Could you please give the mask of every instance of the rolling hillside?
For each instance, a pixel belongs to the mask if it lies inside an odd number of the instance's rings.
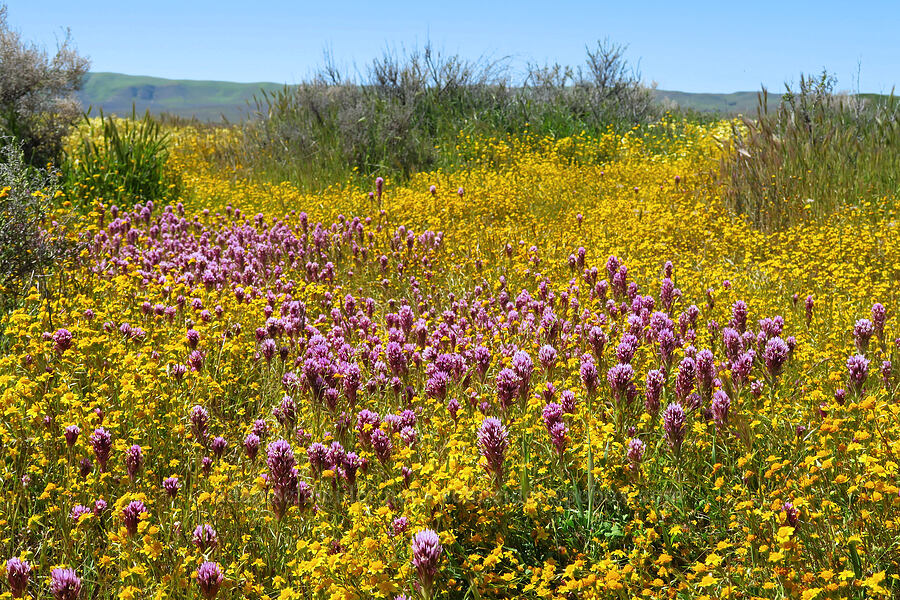
[[[240,83],[216,81],[178,80],[100,72],[88,74],[79,96],[85,108],[91,107],[94,114],[101,108],[105,113],[130,114],[133,106],[139,114],[148,110],[154,114],[166,113],[186,118],[195,118],[205,121],[217,121],[224,117],[231,121],[240,120],[248,114],[248,102],[261,90],[272,91],[282,88],[282,84],[266,82],[254,83]],[[681,107],[706,113],[737,114],[754,114],[757,100],[757,92],[738,92],[726,94],[710,93],[692,93],[663,90],[654,90],[659,101],[669,101]],[[770,101],[777,101],[778,94],[770,94]]]
[[[269,91],[280,89],[283,85],[272,83],[240,83],[213,81],[173,80],[151,77],[126,75],[114,73],[91,73],[86,76],[84,86],[78,95],[85,109],[92,107],[92,115],[102,109],[104,113],[130,114],[133,106],[140,115],[148,110],[154,114],[166,113],[186,118],[195,118],[205,121],[217,121],[224,117],[232,121],[242,119],[248,112],[248,101],[262,89]]]

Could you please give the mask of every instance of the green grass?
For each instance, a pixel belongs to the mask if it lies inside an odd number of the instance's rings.
[[[887,209],[894,208],[900,195],[900,101],[894,96],[868,95],[864,98],[834,94],[834,78],[825,73],[818,77],[802,78],[798,90],[789,90],[776,103],[763,91],[759,96],[755,120],[745,119],[743,129],[735,128],[734,151],[722,163],[726,200],[736,211],[744,214],[759,228],[770,230],[791,226],[807,220],[820,221],[847,207],[873,202]]]
[[[67,155],[64,167],[65,185],[69,199],[82,209],[90,208],[92,202],[98,200],[110,203],[116,203],[153,200],[160,201],[170,196],[177,184],[166,170],[168,155],[168,136],[162,129],[159,123],[148,114],[139,120],[133,111],[129,119],[119,122],[111,116],[105,116],[101,111],[99,123],[86,119],[87,130],[81,137],[79,144]]]

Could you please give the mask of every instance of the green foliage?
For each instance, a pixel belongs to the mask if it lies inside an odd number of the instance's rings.
[[[74,95],[89,67],[89,61],[76,53],[68,35],[51,59],[40,47],[22,40],[20,34],[8,26],[6,5],[0,5],[0,135],[13,137],[20,140],[25,160],[35,166],[44,166],[57,160],[61,153],[63,140],[80,113],[79,104]]]
[[[819,78],[801,77],[799,91],[788,88],[776,110],[770,112],[766,90],[760,92],[757,120],[744,120],[743,127],[735,127],[734,151],[722,164],[726,196],[733,209],[745,214],[758,227],[770,230],[792,225],[808,219],[820,220],[844,207],[867,202],[878,202],[891,207],[900,193],[900,105],[894,95],[874,99],[834,94],[834,77],[824,72]]]
[[[0,245],[0,310],[9,310],[34,285],[41,286],[46,279],[52,266],[68,254],[69,245],[47,231],[52,201],[57,190],[58,173],[28,166],[20,143],[6,136],[0,140]]]
[[[420,170],[458,167],[456,145],[460,135],[520,138],[525,132],[562,137],[584,132],[598,134],[612,128],[622,130],[655,120],[662,112],[624,57],[624,47],[602,41],[589,53],[585,66],[576,70],[558,65],[531,68],[523,86],[513,86],[509,80],[506,61],[469,61],[457,56],[445,56],[431,47],[399,55],[390,51],[374,61],[361,81],[349,80],[330,62],[312,82],[274,92],[263,91],[255,103],[256,118],[244,127],[244,142],[230,162],[243,165],[248,171],[272,180],[290,180],[308,188],[322,187],[356,173],[368,176],[376,173],[404,178]]]
[[[169,152],[168,146],[169,136],[149,114],[138,120],[133,113],[131,119],[119,119],[101,114],[99,120],[92,120],[85,116],[86,130],[80,135],[78,145],[67,157],[65,170],[67,188],[71,199],[77,204],[88,205],[95,200],[111,203],[121,203],[126,200],[131,201],[161,200],[170,196],[176,185],[166,168]]]

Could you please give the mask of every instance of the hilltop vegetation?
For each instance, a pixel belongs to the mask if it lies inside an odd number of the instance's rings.
[[[83,87],[78,96],[83,106],[110,114],[129,115],[133,105],[139,114],[149,110],[152,114],[166,114],[185,119],[196,119],[207,122],[219,121],[222,116],[234,122],[253,114],[253,98],[263,91],[273,93],[282,89],[284,85],[270,82],[244,83],[192,80],[179,80],[114,73],[92,72],[86,75]],[[671,102],[671,106],[683,110],[723,115],[752,114],[757,104],[757,92],[709,93],[695,93],[653,89],[652,94],[658,102]]]

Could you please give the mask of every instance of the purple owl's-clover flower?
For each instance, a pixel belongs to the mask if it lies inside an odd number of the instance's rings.
[[[754,350],[750,350],[741,354],[732,362],[731,369],[732,379],[738,389],[741,387],[749,380],[756,354]]]
[[[141,516],[148,512],[142,501],[132,501],[122,510],[122,518],[129,536],[134,536],[137,532],[138,526]]]
[[[735,329],[740,333],[744,333],[746,329],[748,311],[746,303],[741,300],[737,300],[732,307],[732,313],[733,317],[730,326]]]
[[[52,338],[55,344],[55,349],[57,353],[62,354],[72,346],[73,340],[73,334],[67,329],[62,328],[53,333]]]
[[[868,374],[869,360],[859,353],[847,359],[847,366],[849,374],[849,381],[850,387],[854,389],[857,393],[861,393]]]
[[[167,479],[163,480],[162,485],[165,491],[170,498],[175,498],[181,486],[181,484],[178,478],[174,476],[166,478]]]
[[[90,438],[91,444],[98,462],[100,463],[101,471],[105,473],[107,463],[109,459],[112,446],[112,438],[108,431],[102,427],[98,427],[93,433]]]
[[[727,425],[731,401],[728,395],[722,390],[717,390],[713,395],[711,406],[711,410],[714,422],[719,430],[724,429]]]
[[[497,394],[499,402],[504,409],[508,408],[519,394],[521,379],[514,369],[504,368],[498,374],[496,380]]]
[[[91,514],[92,510],[86,506],[79,504],[74,506],[70,512],[70,517],[74,523],[78,523],[83,516]]]
[[[529,354],[523,351],[518,351],[513,355],[512,362],[512,367],[519,379],[519,396],[523,401],[527,396],[530,390],[532,376],[534,368],[533,362]]]
[[[224,580],[221,569],[217,563],[208,561],[201,564],[196,571],[198,585],[202,596],[207,600],[213,600],[216,596]]]
[[[552,369],[556,363],[558,355],[557,351],[550,345],[543,345],[538,352],[538,359],[544,371],[548,374],[552,373]]]
[[[70,569],[56,568],[51,571],[51,591],[55,600],[77,600],[81,592],[81,581],[74,571]]]
[[[492,357],[490,350],[482,345],[478,345],[473,352],[473,358],[476,371],[478,374],[481,381],[483,381],[491,363]]]
[[[799,523],[800,511],[790,502],[785,502],[782,508],[783,514],[784,512],[786,522],[792,527],[797,527]]]
[[[309,464],[314,478],[319,477],[326,468],[329,468],[331,462],[329,459],[329,448],[319,442],[313,442],[307,449],[307,455]]]
[[[448,385],[451,383],[450,375],[442,370],[436,369],[429,377],[426,383],[426,392],[429,397],[442,400],[446,397]]]
[[[396,517],[392,522],[391,529],[389,533],[390,537],[395,537],[407,531],[409,524],[407,517]]]
[[[701,392],[708,398],[714,380],[716,375],[715,359],[711,350],[707,349],[698,351],[696,359],[697,375]]]
[[[506,429],[496,417],[487,417],[483,421],[478,431],[478,444],[482,455],[486,460],[486,468],[493,477],[498,486],[502,481],[504,456],[509,444],[508,433]]]
[[[679,402],[669,403],[662,416],[663,422],[663,427],[666,439],[670,447],[677,456],[679,454],[684,437],[686,421],[684,409]]]
[[[430,598],[438,566],[443,550],[438,534],[429,528],[417,532],[412,538],[412,563],[416,570],[420,583],[425,591],[426,597]]]
[[[645,409],[650,415],[655,417],[659,410],[660,406],[660,399],[665,381],[665,374],[660,370],[650,370],[647,374],[645,384]]]
[[[454,422],[458,421],[458,412],[461,407],[459,401],[455,398],[451,398],[447,403],[447,410]]]
[[[588,395],[593,396],[597,391],[599,384],[599,377],[597,369],[592,357],[588,353],[581,356],[580,377],[583,384]]]
[[[64,435],[67,445],[70,449],[76,442],[81,431],[77,425],[70,425],[65,428]]]
[[[626,447],[626,457],[632,466],[633,469],[637,470],[643,458],[646,447],[644,442],[638,438],[632,438],[628,443]]]
[[[216,458],[221,458],[223,455],[227,447],[227,442],[222,436],[218,436],[214,438],[210,446],[213,453]]]
[[[871,314],[874,331],[874,334],[879,338],[883,338],[885,324],[887,316],[885,307],[880,303],[875,303],[871,309]]]
[[[140,471],[144,462],[143,452],[140,445],[135,444],[126,450],[125,462],[128,475],[130,479],[134,479]]]
[[[544,406],[542,410],[542,417],[548,432],[554,423],[562,421],[563,411],[562,406],[554,402],[551,402]]]
[[[607,379],[612,391],[612,394],[617,404],[624,405],[630,401],[633,397],[634,383],[633,385],[634,369],[629,363],[619,363],[608,370]]]
[[[857,349],[860,354],[865,353],[868,348],[871,338],[875,332],[875,328],[872,322],[867,319],[858,319],[855,324],[853,331],[854,339]]]
[[[203,524],[197,526],[193,532],[192,537],[192,543],[202,551],[206,552],[208,550],[215,549],[218,545],[218,535],[215,529],[208,524]]]
[[[684,401],[694,389],[696,381],[696,363],[694,359],[690,357],[685,357],[681,362],[676,376],[675,389],[676,395],[680,401]]]
[[[763,351],[763,359],[769,374],[773,378],[777,377],[781,374],[784,365],[790,353],[790,349],[787,343],[779,337],[773,337],[767,342]]]
[[[602,363],[605,347],[608,341],[606,335],[599,326],[593,326],[588,331],[587,338],[596,359]]]
[[[250,461],[254,461],[258,453],[260,445],[260,437],[254,433],[250,433],[245,437],[243,445],[246,455]]]
[[[669,326],[659,331],[657,335],[657,339],[659,347],[658,349],[660,358],[667,372],[672,360],[674,351],[677,345],[677,340],[673,331]]]
[[[555,422],[548,427],[548,432],[550,436],[552,445],[554,446],[561,457],[564,453],[567,445],[568,426],[561,420]]]
[[[24,597],[29,580],[31,571],[30,565],[26,562],[17,557],[11,557],[6,564],[6,573],[11,593],[14,598],[19,598]]]
[[[295,499],[296,486],[297,480],[295,466],[296,461],[291,444],[282,438],[269,444],[267,450],[268,480],[273,492],[272,504],[274,512],[279,519],[283,516],[289,505],[293,503]]]
[[[390,436],[383,430],[379,428],[372,432],[370,439],[372,447],[378,459],[382,464],[386,463],[390,460],[392,452],[392,442]]]
[[[356,430],[360,441],[364,447],[368,446],[371,442],[371,434],[380,427],[381,419],[379,415],[367,409],[363,409],[358,413],[357,418]]]
[[[744,347],[741,335],[734,329],[730,327],[726,327],[722,332],[723,344],[725,351],[725,353],[729,360],[733,361],[737,359],[743,351]]]
[[[205,446],[208,435],[208,428],[209,414],[206,409],[199,405],[195,405],[190,412],[190,419],[194,435],[201,444]]]

